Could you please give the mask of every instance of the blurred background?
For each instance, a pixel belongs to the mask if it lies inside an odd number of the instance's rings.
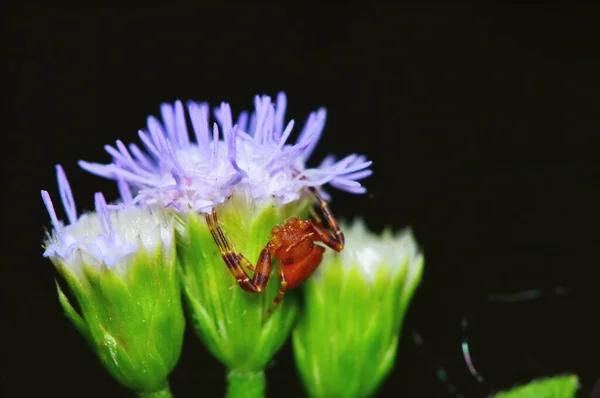
[[[41,241],[49,220],[38,193],[42,188],[57,196],[54,165],[61,162],[70,177],[78,207],[90,210],[95,190],[116,199],[115,185],[78,169],[77,160],[108,161],[103,145],[135,141],[149,114],[159,114],[159,104],[176,99],[231,103],[234,112],[251,108],[254,94],[288,93],[288,115],[302,124],[309,112],[323,105],[328,109],[328,123],[311,165],[331,152],[341,156],[358,151],[373,160],[374,175],[364,181],[370,193],[357,197],[330,189],[333,209],[340,218],[364,217],[372,229],[412,227],[426,257],[425,274],[406,321],[396,367],[377,396],[386,397],[449,397],[453,387],[467,397],[478,397],[542,376],[575,372],[582,380],[581,396],[588,396],[600,372],[598,271],[600,175],[597,138],[600,128],[599,8],[501,5],[476,6],[326,6],[304,3],[286,7],[199,6],[192,8],[152,6],[13,7],[6,16],[8,46],[1,50],[9,71],[6,101],[9,123],[2,131],[3,190],[2,223],[2,344],[0,382],[3,396],[30,397],[53,393],[66,397],[131,396],[110,378],[65,317],[57,301],[52,264],[42,257]],[[223,396],[225,370],[204,350],[193,333],[187,333],[182,357],[170,381],[176,397]],[[304,397],[288,344],[277,356],[267,374],[269,397]],[[479,383],[469,373],[462,356],[461,343],[467,337],[473,360],[486,383]],[[438,378],[442,366],[452,387]],[[511,302],[527,295],[538,297],[530,301]],[[414,344],[415,330],[425,345]],[[461,328],[461,319],[469,321],[466,333]]]

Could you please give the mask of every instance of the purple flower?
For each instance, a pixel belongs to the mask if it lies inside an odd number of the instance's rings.
[[[152,251],[158,244],[171,245],[173,226],[157,212],[147,209],[133,207],[121,210],[110,210],[103,195],[99,193],[95,193],[95,212],[78,216],[71,188],[63,168],[57,164],[56,169],[60,196],[69,224],[65,225],[56,215],[55,209],[48,192],[41,190],[42,199],[50,216],[53,228],[46,241],[46,249],[43,255],[63,264],[78,274],[84,264],[99,267],[104,266],[122,271],[134,254],[142,247]]]
[[[286,96],[280,92],[274,104],[268,96],[256,96],[254,101],[255,109],[253,113],[241,112],[234,125],[231,107],[226,102],[213,110],[215,121],[211,130],[209,120],[210,107],[205,103],[188,102],[187,107],[188,117],[193,128],[195,143],[190,140],[184,106],[180,101],[161,105],[163,124],[153,116],[148,117],[147,130],[138,132],[145,150],[134,144],[126,145],[117,140],[115,147],[106,145],[105,149],[113,158],[112,163],[100,164],[80,161],[80,166],[89,172],[118,182],[124,202],[158,203],[185,212],[191,209],[200,212],[207,212],[230,196],[237,193],[257,202],[274,199],[280,206],[299,199],[307,187],[321,187],[326,184],[356,194],[365,193],[365,188],[357,181],[373,173],[368,167],[372,164],[363,156],[352,154],[338,161],[330,155],[317,168],[306,168],[306,162],[320,139],[325,124],[326,112],[323,108],[310,114],[301,131],[295,144],[287,143],[295,124],[293,120],[285,124]]]

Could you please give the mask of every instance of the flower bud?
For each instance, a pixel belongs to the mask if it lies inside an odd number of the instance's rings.
[[[304,308],[297,326],[293,333],[293,348],[298,369],[305,387],[311,397],[365,397],[373,395],[393,366],[403,320],[414,292],[420,281],[424,260],[410,231],[402,231],[394,236],[389,231],[380,236],[368,232],[361,221],[356,221],[352,227],[346,229],[346,248],[340,253],[328,251],[314,277],[304,285]]]

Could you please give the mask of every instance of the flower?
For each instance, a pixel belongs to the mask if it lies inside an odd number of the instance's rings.
[[[48,191],[42,190],[42,198],[49,214],[54,228],[54,233],[48,238],[43,256],[58,259],[72,272],[81,273],[84,264],[92,265],[98,269],[104,266],[116,272],[123,273],[134,255],[142,248],[149,252],[154,252],[158,246],[173,247],[173,221],[168,219],[163,211],[149,210],[132,207],[125,211],[109,212],[105,197],[100,193],[95,193],[95,213],[84,214],[78,217],[70,185],[61,166],[57,165],[57,175],[60,194],[69,223],[67,227],[57,217]]]
[[[148,117],[147,131],[140,131],[139,136],[145,147],[145,152],[135,144],[127,146],[118,140],[115,147],[106,145],[106,150],[112,157],[112,163],[100,164],[80,161],[80,166],[93,174],[115,180],[121,179],[136,192],[135,202],[153,203],[158,202],[184,213],[191,209],[197,212],[208,213],[218,204],[234,194],[243,195],[257,203],[274,200],[280,206],[299,200],[306,187],[319,187],[329,184],[339,189],[360,195],[367,190],[357,181],[370,175],[370,162],[363,156],[352,154],[336,162],[333,156],[326,157],[318,168],[306,168],[306,162],[317,144],[323,130],[327,112],[322,108],[310,114],[294,145],[287,143],[294,126],[294,120],[284,123],[287,100],[284,93],[279,93],[274,105],[269,96],[254,97],[255,110],[249,118],[247,112],[241,112],[234,125],[230,104],[224,103],[214,110],[215,121],[211,133],[209,123],[209,107],[206,103],[188,102],[187,107],[196,142],[190,141],[184,108],[181,101],[161,106],[163,124],[153,116]]]
[[[357,220],[351,227],[346,228],[346,247],[341,253],[327,252],[313,278],[304,285],[304,300],[305,306],[293,335],[293,345],[296,362],[305,387],[310,397],[363,397],[372,396],[393,367],[404,317],[415,290],[420,282],[424,261],[410,230],[404,230],[394,235],[388,230],[380,236],[369,232],[361,220]]]
[[[66,282],[81,311],[77,312],[57,283],[59,300],[68,318],[86,339],[109,373],[122,384],[140,393],[157,393],[168,394],[168,376],[178,360],[181,351],[185,321],[181,304],[174,238],[174,221],[161,209],[131,207],[120,210],[110,210],[101,192],[95,195],[95,212],[78,216],[70,185],[61,166],[57,166],[58,186],[69,224],[59,221],[48,191],[42,191],[42,198],[53,224],[53,230],[46,239],[44,256],[50,259]]]

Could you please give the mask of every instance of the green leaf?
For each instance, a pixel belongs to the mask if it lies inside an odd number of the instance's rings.
[[[526,385],[517,387],[509,391],[500,393],[493,396],[493,398],[574,398],[579,387],[579,381],[577,376],[573,375],[567,375],[563,376],[558,376],[534,381]]]

